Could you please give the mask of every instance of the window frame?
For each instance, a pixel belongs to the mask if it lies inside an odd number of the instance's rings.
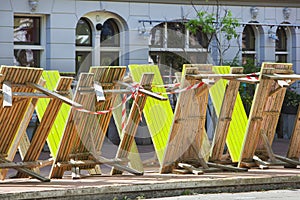
[[[29,67],[41,67],[46,65],[46,60],[45,56],[46,56],[45,50],[46,42],[46,16],[44,15],[30,15],[18,14],[14,14],[13,18],[15,19],[15,17],[18,18],[39,18],[39,42],[38,44],[34,43],[26,43],[14,42],[14,48],[13,46],[14,51],[19,50],[23,50],[21,49],[27,50],[38,51],[38,59],[35,63],[37,64]],[[15,61],[16,59],[14,55],[15,53],[13,55]]]
[[[257,61],[256,56],[257,58],[257,39],[254,28],[254,25],[246,25],[243,30],[242,33],[242,39],[241,43],[242,47],[242,64],[246,64],[245,62],[247,58],[252,57],[254,65],[256,65]],[[245,47],[243,47],[244,45],[244,38],[249,38],[249,40],[246,40],[245,43]],[[247,43],[249,43],[249,48],[247,48]],[[246,33],[245,31],[246,29]],[[253,45],[253,49],[252,47]]]
[[[112,36],[114,37],[118,37],[113,40],[118,42],[110,43],[103,43],[103,41],[106,41],[102,39],[103,33],[103,29],[101,30],[101,34],[99,39],[100,45],[100,63],[99,63],[101,66],[104,61],[103,61],[106,57],[104,59],[103,55],[113,53],[117,54],[118,61],[113,60],[113,63],[109,64],[109,66],[120,65],[122,61],[121,58],[121,49],[122,51],[121,44],[121,26],[115,18],[108,18],[103,24],[104,27],[105,25],[105,23],[108,22],[112,23],[114,28],[118,31],[113,31],[116,33]]]
[[[78,21],[76,25],[75,32],[75,72],[76,74],[80,72],[88,72],[88,68],[89,70],[90,66],[82,66],[77,64],[81,63],[78,61],[79,57],[79,56],[83,56],[84,53],[85,59],[92,59],[87,62],[92,64],[93,62],[93,56],[94,36],[94,32],[92,26],[92,24],[89,19],[85,17],[81,17]],[[89,44],[78,44],[77,41],[77,26],[80,20],[83,20],[88,26],[88,28],[90,32]],[[87,56],[87,54],[91,54],[91,57]]]
[[[108,18],[103,24],[102,30],[101,31],[100,40],[100,44],[101,48],[104,47],[120,47],[121,43],[120,34],[120,28],[118,24],[115,19],[111,18]],[[104,31],[106,23],[109,23],[109,25],[112,25],[114,31],[113,38],[115,38],[112,43],[108,42],[104,42],[108,40],[104,40],[103,38],[104,34]],[[116,36],[117,34],[117,38]]]
[[[39,28],[36,34],[38,34],[38,38],[37,40],[39,41],[32,41],[28,42],[24,41],[15,41],[14,39],[14,45],[33,45],[37,46],[41,45],[41,23],[42,25],[41,19],[42,21],[41,17],[33,16],[27,16],[15,15],[14,18],[14,23],[16,18],[20,18],[20,19],[22,18],[27,19],[25,18],[35,19],[39,19],[38,22],[38,28]],[[14,30],[15,28],[15,23],[14,25]]]
[[[276,35],[278,38],[278,39],[275,44],[275,61],[283,63],[288,62],[288,54],[289,56],[288,47],[288,42],[287,29],[289,28],[282,26],[278,26],[276,30]],[[279,36],[278,32],[280,29],[281,34]],[[281,47],[282,45],[283,47],[283,48]],[[279,47],[281,48],[278,48]]]
[[[243,32],[242,33],[242,51],[245,52],[256,52],[256,39],[257,39],[252,25],[246,25],[244,28]],[[246,38],[245,45],[245,47],[243,47],[244,42],[244,38]],[[247,48],[247,43],[249,43],[250,48]],[[251,32],[248,36],[247,33],[248,33]],[[246,39],[249,37],[249,40]],[[251,47],[253,44],[253,48]],[[244,31],[247,30],[247,32]]]

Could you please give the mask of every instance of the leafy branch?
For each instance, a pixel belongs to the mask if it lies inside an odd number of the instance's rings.
[[[233,39],[238,39],[239,35],[236,30],[239,25],[238,20],[232,16],[232,12],[229,10],[225,10],[224,15],[220,18],[219,7],[217,13],[212,13],[205,11],[197,11],[197,18],[189,20],[186,24],[187,29],[189,29],[191,33],[196,34],[197,31],[201,31],[207,35],[208,39],[208,44],[211,45],[214,38],[217,44],[216,46],[218,50],[219,54],[219,64],[222,65],[224,53],[230,48],[230,41]],[[223,36],[226,40],[221,40]],[[195,10],[196,10],[195,6],[193,5]]]

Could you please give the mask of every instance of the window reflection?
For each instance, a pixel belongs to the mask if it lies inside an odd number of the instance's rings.
[[[276,40],[276,51],[287,51],[287,39],[286,32],[284,27],[278,27],[276,33],[276,37],[277,35],[278,40]]]
[[[255,54],[243,54],[242,57],[242,64],[244,65],[248,64],[251,65],[249,64],[255,65]]]
[[[166,23],[162,23],[152,28],[150,36],[150,47],[155,48],[186,48],[185,43],[187,38],[186,37],[186,28],[184,23],[180,22],[168,22]],[[203,30],[199,27],[196,32],[195,34],[194,34],[190,32],[188,36],[187,35],[189,42],[188,48],[208,48],[208,38],[206,34],[201,31]],[[166,36],[165,34],[165,29],[167,32]],[[166,41],[166,44],[164,44],[164,41]]]
[[[41,24],[41,18],[37,17],[15,16],[14,17],[14,45],[27,45],[25,49],[19,46],[15,46],[14,55],[14,65],[18,66],[33,67],[39,67],[40,65],[40,50],[35,50],[36,46],[41,44],[40,37],[41,31],[41,27],[40,22]]]
[[[18,66],[31,67],[39,67],[40,65],[39,60],[40,62],[40,56],[39,51],[35,50],[27,49],[17,49],[15,50],[14,51],[14,65]]]
[[[77,48],[76,53],[75,62],[76,60],[76,73],[84,72],[88,72],[91,65],[92,65],[92,61],[91,52],[90,50],[81,51],[83,46],[84,47],[91,47],[92,45],[92,30],[89,21],[85,18],[80,18],[80,19],[77,24],[76,29],[76,46],[81,48]]]
[[[101,52],[101,66],[119,66],[119,52]]]
[[[101,31],[101,46],[117,47],[120,46],[119,31],[119,29],[116,23],[113,19],[108,19],[103,25],[103,27]]]
[[[161,47],[163,46],[163,42],[164,28],[164,24],[166,23],[162,23],[154,27],[151,31],[151,36],[150,34],[151,38],[150,41],[152,47]]]
[[[275,59],[276,61],[277,62],[282,63],[286,63],[287,61],[287,55],[281,54],[283,55],[277,54]]]
[[[253,26],[249,25],[246,25],[243,31],[242,38],[242,52],[243,50],[242,57],[242,63],[243,65],[250,64],[254,64],[255,66],[256,48],[256,40],[254,31]]]
[[[242,41],[242,50],[245,51],[255,51],[255,36],[254,31],[252,27],[253,26],[247,25],[246,25],[243,32]]]
[[[77,74],[83,72],[88,72],[90,67],[91,65],[92,67],[92,56],[90,51],[76,51],[76,72]]]
[[[280,26],[277,28],[276,35],[278,39],[276,41],[276,56],[275,58],[276,62],[286,63],[287,61],[287,57],[288,53],[287,48],[287,38],[286,31],[287,27]]]
[[[39,45],[40,43],[40,18],[36,17],[21,17],[15,16],[14,19],[14,43],[17,44],[26,44]]]
[[[185,28],[184,24],[175,22],[172,22],[167,24],[167,34],[168,32],[167,47],[170,48],[184,48],[185,46]]]
[[[92,46],[92,33],[91,28],[88,22],[85,18],[81,18],[78,22],[76,28],[76,45],[79,46]]]

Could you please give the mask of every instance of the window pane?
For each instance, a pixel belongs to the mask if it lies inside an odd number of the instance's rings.
[[[90,68],[90,67],[92,64],[92,57],[91,52],[86,52],[82,51],[84,52],[77,51],[76,54],[76,73],[84,72],[88,72]]]
[[[14,65],[18,66],[31,67],[40,67],[40,51],[27,49],[16,49],[18,50],[14,50]]]
[[[78,21],[76,29],[76,45],[79,46],[92,46],[92,33],[91,28],[89,24],[86,19],[83,18]]]
[[[167,24],[167,33],[168,31],[167,46],[169,48],[184,48],[185,46],[185,36],[184,38],[185,32],[185,28],[184,24],[175,22],[172,22]]]
[[[276,51],[287,51],[287,38],[286,34],[285,29],[284,27],[278,27],[277,32],[276,30],[276,35],[278,38],[278,40],[276,40]]]
[[[164,27],[164,23],[160,24],[155,27],[151,30],[151,38],[150,43],[151,41],[151,47],[163,47],[163,43]]]
[[[243,32],[242,41],[242,50],[245,51],[255,51],[255,36],[252,26],[246,25]]]
[[[286,63],[287,61],[287,55],[276,55],[276,59],[275,57],[276,62],[281,63]]]
[[[117,25],[113,19],[108,19],[103,25],[101,32],[101,46],[118,47],[120,46],[119,31],[119,29]]]
[[[39,45],[40,43],[40,18],[36,17],[14,17],[14,43],[17,44],[26,44]]]
[[[101,58],[100,65],[103,66],[119,66],[119,52],[101,52]]]
[[[181,72],[183,64],[196,63],[206,63],[207,61],[207,53],[195,52],[180,52],[160,51],[150,51],[149,54],[154,64],[159,65],[163,75],[167,75],[169,72],[170,74],[169,70],[171,67],[173,71],[174,69],[174,72]],[[163,72],[163,69],[165,70],[167,71]]]

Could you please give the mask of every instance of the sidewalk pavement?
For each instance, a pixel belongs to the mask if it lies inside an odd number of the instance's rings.
[[[144,197],[148,198],[155,197],[173,196],[185,194],[198,193],[238,192],[244,191],[261,190],[292,188],[300,188],[300,169],[292,169],[279,166],[264,170],[258,169],[251,169],[247,172],[230,172],[208,173],[201,175],[196,175],[158,174],[158,166],[153,165],[145,167],[145,174],[142,176],[137,176],[126,174],[119,176],[113,176],[107,175],[110,169],[106,166],[103,167],[104,175],[94,176],[86,176],[76,180],[72,180],[70,174],[66,173],[63,179],[52,179],[51,182],[44,183],[34,179],[6,179],[0,182],[0,199],[93,199],[131,199]],[[284,156],[287,149],[288,140],[274,140],[274,152]],[[147,157],[151,156],[151,145],[142,149]],[[49,167],[44,169],[41,173],[49,173]]]

